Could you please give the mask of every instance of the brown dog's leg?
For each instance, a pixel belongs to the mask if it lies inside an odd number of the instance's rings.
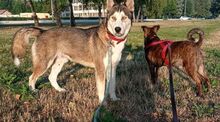
[[[155,67],[155,78],[154,79],[156,83],[158,80],[158,75],[159,67]]]
[[[188,74],[196,83],[198,93],[197,94],[198,96],[202,96],[202,83],[198,73],[196,69],[195,65],[191,65],[192,63],[188,64],[186,64],[185,67],[186,71]]]
[[[203,77],[205,80],[206,86],[209,92],[211,90],[211,86],[209,78],[207,76],[203,76]]]
[[[201,80],[205,80],[206,86],[208,90],[208,92],[211,88],[210,81],[207,75],[203,64],[199,66],[199,71],[198,71],[200,75],[200,77],[203,79]]]
[[[201,97],[202,95],[202,83],[200,79],[198,74],[197,74],[191,77],[196,81],[196,82],[198,93],[197,95]]]
[[[158,75],[158,68],[154,66],[154,65],[149,63],[149,68],[151,76],[151,81],[154,85],[157,81]]]

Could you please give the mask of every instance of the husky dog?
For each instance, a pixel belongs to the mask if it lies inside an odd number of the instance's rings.
[[[49,76],[49,80],[51,84],[56,90],[61,91],[66,91],[58,85],[57,81],[57,77],[63,66],[66,62],[71,61],[87,66],[95,68],[96,83],[99,100],[101,102],[103,101],[104,97],[106,73],[108,61],[108,51],[109,47],[112,46],[112,73],[109,90],[110,98],[114,100],[118,100],[115,93],[116,72],[116,68],[121,58],[121,54],[127,40],[127,36],[130,30],[132,23],[132,13],[134,10],[134,0],[126,0],[122,2],[118,2],[115,0],[107,0],[107,11],[108,11],[106,19],[99,26],[86,29],[75,28],[71,27],[56,28],[48,30],[39,35],[37,40],[32,46],[32,54],[33,72],[29,79],[29,85],[32,90],[36,90],[35,88],[35,84],[38,78],[47,71],[47,69],[51,67],[51,71]],[[18,61],[18,57],[15,56],[14,59]],[[16,52],[12,50],[13,54]],[[111,45],[109,44],[111,41]]]
[[[22,28],[16,32],[13,38],[12,51],[12,56],[14,60],[15,65],[18,66],[19,66],[20,62],[20,59],[24,57],[26,51],[26,47],[27,47],[29,43],[29,39],[31,38],[35,38],[36,41],[36,39],[40,34],[44,32],[44,30],[40,28],[34,27],[25,27],[27,28]]]

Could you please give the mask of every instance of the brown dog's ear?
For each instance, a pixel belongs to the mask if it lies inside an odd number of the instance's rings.
[[[145,30],[146,26],[141,26],[142,29],[145,33]]]
[[[157,33],[160,28],[160,25],[156,25],[152,27],[155,33]]]
[[[125,0],[125,4],[132,13],[134,10],[134,0]]]

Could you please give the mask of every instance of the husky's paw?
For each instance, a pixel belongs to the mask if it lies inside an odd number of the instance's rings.
[[[29,90],[33,92],[38,92],[39,90],[35,88],[34,88],[31,86],[29,86]]]
[[[110,98],[114,101],[118,101],[121,100],[121,99],[115,96]]]

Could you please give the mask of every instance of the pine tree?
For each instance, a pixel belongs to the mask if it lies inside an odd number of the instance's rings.
[[[162,18],[163,16],[163,9],[166,2],[166,0],[146,0],[144,3],[143,8],[143,12],[144,16],[147,16],[149,18]]]
[[[176,0],[167,0],[167,5],[168,6],[164,7],[163,12],[165,16],[169,18],[173,18],[177,17],[177,4]]]
[[[220,0],[213,0],[210,11],[211,11],[212,15],[212,17],[216,18],[217,17],[219,16],[220,12]]]
[[[199,18],[203,17],[207,17],[211,16],[210,7],[211,9],[211,0],[195,0],[194,5],[196,6],[195,9],[194,17],[199,17]]]
[[[178,0],[176,1],[177,3],[177,11],[176,16],[179,17],[183,15],[184,9],[184,1],[186,0]]]
[[[194,6],[194,0],[187,0],[186,7],[187,5],[186,12],[186,16],[193,16],[195,10],[193,9],[195,9]]]

